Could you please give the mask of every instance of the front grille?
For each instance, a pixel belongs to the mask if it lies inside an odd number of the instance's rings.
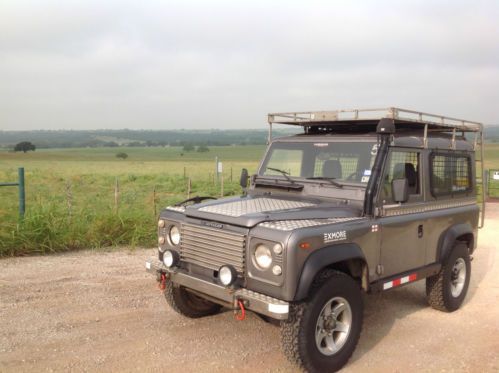
[[[181,224],[181,247],[180,252],[181,260],[185,262],[195,264],[209,269],[217,270],[223,265],[232,265],[238,273],[243,274],[245,265],[244,254],[246,236],[238,233],[229,232],[222,230],[187,224]]]

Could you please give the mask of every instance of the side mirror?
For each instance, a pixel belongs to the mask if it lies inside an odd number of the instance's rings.
[[[243,168],[241,172],[240,181],[240,186],[244,189],[246,189],[248,184],[248,170],[244,168]]]
[[[404,179],[396,179],[392,180],[392,192],[393,200],[398,203],[403,203],[407,201],[408,199],[408,182],[407,178],[402,178]]]

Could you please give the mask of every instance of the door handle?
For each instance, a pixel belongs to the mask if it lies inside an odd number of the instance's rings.
[[[418,226],[418,238],[422,238],[423,236],[423,226],[422,224]]]

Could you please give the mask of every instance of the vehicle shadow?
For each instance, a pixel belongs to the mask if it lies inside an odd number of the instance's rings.
[[[351,360],[352,362],[357,360],[374,348],[385,336],[389,334],[397,319],[402,319],[413,313],[417,312],[424,308],[428,307],[425,296],[425,286],[423,280],[421,282],[397,289],[394,289],[387,292],[367,295],[364,296],[364,317],[363,328],[358,345]]]
[[[425,281],[423,280],[410,285],[392,290],[382,293],[372,294],[364,296],[364,315],[363,330],[356,350],[351,360],[352,362],[357,360],[374,348],[385,336],[389,334],[396,321],[404,318],[414,313],[427,309],[429,306],[426,299]],[[491,269],[487,264],[491,262],[493,253],[488,246],[483,245],[483,247],[479,247],[472,265],[472,274],[467,295],[464,302],[463,307],[469,302],[471,302],[480,284]]]

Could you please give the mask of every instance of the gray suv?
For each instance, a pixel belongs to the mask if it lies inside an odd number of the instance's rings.
[[[208,197],[196,197],[161,211],[158,223],[158,257],[146,261],[146,269],[157,277],[169,305],[180,314],[192,318],[214,315],[224,307],[233,309],[240,320],[248,309],[269,320],[280,320],[281,338],[284,352],[291,361],[310,372],[336,371],[345,365],[356,347],[361,331],[363,316],[363,293],[381,292],[425,279],[428,303],[438,310],[452,312],[461,306],[468,290],[471,271],[470,260],[476,246],[478,227],[482,225],[484,208],[477,203],[477,167],[483,175],[483,126],[479,123],[395,108],[383,109],[269,114],[269,145],[257,172],[249,178],[246,170],[242,171],[241,182],[244,192],[241,196],[214,200]],[[288,137],[272,139],[272,125],[277,123],[302,127],[303,133]]]

